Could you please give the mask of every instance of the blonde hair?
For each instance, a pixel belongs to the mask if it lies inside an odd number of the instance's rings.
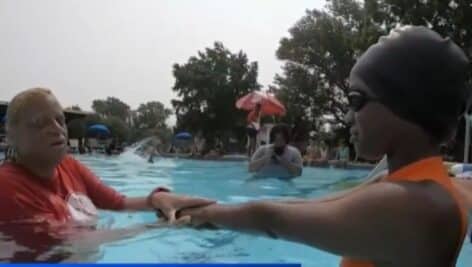
[[[55,97],[49,89],[43,88],[32,88],[21,92],[15,96],[14,95],[13,99],[9,102],[6,114],[7,118],[5,126],[8,146],[6,158],[5,160],[13,161],[13,162],[17,161],[18,153],[16,146],[12,142],[12,132],[15,127],[18,123],[20,119],[21,115],[25,108],[31,105],[33,101],[42,98]]]
[[[7,119],[6,123],[6,127],[7,131],[16,125],[17,125],[20,119],[20,114],[24,111],[25,107],[29,106],[33,100],[40,98],[55,97],[49,89],[43,88],[32,88],[21,92],[15,96],[14,95],[13,99],[9,102],[6,114]]]

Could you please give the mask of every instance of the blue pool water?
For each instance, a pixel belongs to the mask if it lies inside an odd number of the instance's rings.
[[[153,165],[133,155],[128,154],[113,158],[83,156],[78,158],[100,176],[106,184],[129,196],[143,196],[157,186],[168,186],[178,193],[208,197],[222,202],[235,203],[261,199],[306,198],[321,196],[356,184],[368,172],[361,170],[350,170],[305,168],[302,177],[290,182],[286,182],[275,179],[248,181],[249,176],[246,170],[247,162],[220,162],[173,159],[158,159]],[[101,245],[99,251],[91,261],[106,262],[145,262],[160,263],[233,262],[250,262],[254,263],[271,262],[290,262],[301,263],[307,267],[334,267],[339,265],[339,257],[304,245],[258,236],[253,236],[225,230],[211,231],[199,231],[191,229],[151,229],[132,237],[119,241]],[[156,221],[152,213],[121,213],[102,211],[100,217],[100,228],[114,228],[129,227],[139,223]],[[468,242],[463,248],[458,267],[472,266],[472,247]]]

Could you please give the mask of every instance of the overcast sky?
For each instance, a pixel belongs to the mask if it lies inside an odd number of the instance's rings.
[[[175,97],[171,89],[174,81],[171,71],[173,63],[183,63],[198,51],[210,46],[217,40],[234,52],[241,49],[247,53],[250,60],[259,62],[259,81],[264,87],[271,83],[275,74],[280,71],[281,62],[276,59],[275,54],[280,38],[288,35],[288,30],[304,13],[306,9],[324,8],[325,0],[136,0],[0,0],[0,100],[8,101],[21,90],[35,86],[44,86],[52,89],[64,106],[76,104],[89,111],[93,99],[116,96],[134,108],[141,103],[152,100],[158,100],[170,107],[170,100]]]

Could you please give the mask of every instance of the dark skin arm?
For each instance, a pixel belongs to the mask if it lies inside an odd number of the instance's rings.
[[[147,197],[130,197],[126,198],[124,206],[125,210],[141,211],[146,210],[159,209],[162,213],[169,223],[182,223],[190,219],[187,217],[183,217],[178,220],[176,218],[176,213],[180,210],[186,208],[192,208],[204,206],[209,205],[216,202],[211,200],[200,198],[194,198],[183,196],[178,196],[174,194],[166,192],[159,192],[153,194],[151,198],[151,202],[149,204]]]
[[[422,241],[427,240],[432,231],[430,223],[442,208],[432,205],[431,199],[423,194],[418,194],[419,186],[391,183],[379,183],[367,187],[361,191],[350,194],[341,199],[319,203],[312,202],[299,204],[290,204],[274,202],[255,202],[239,205],[230,206],[226,205],[212,205],[205,208],[184,211],[182,215],[191,215],[193,225],[208,223],[222,227],[243,231],[266,233],[270,235],[306,244],[337,254],[359,259],[368,259],[378,262],[398,262],[397,255],[421,255],[422,251],[430,247]],[[438,231],[441,229],[432,229]]]

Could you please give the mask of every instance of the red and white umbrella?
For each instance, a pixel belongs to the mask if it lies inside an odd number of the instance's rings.
[[[276,99],[274,95],[266,92],[257,91],[253,91],[237,100],[236,105],[237,108],[249,111],[254,110],[257,104],[261,104],[261,115],[273,115],[282,116],[286,114],[286,110],[283,104],[277,99]]]

